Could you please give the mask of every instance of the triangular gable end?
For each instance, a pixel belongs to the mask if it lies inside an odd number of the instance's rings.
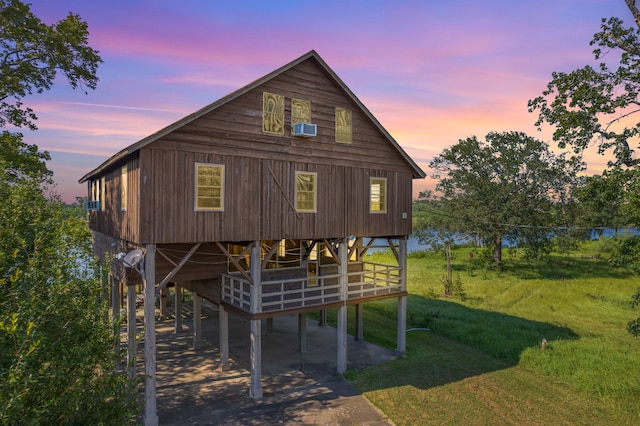
[[[340,88],[358,107],[404,159],[412,170],[413,178],[423,178],[427,175],[411,158],[348,87],[315,51],[315,49],[268,74],[229,94],[185,117],[125,148],[111,157],[95,169],[85,175],[78,182],[83,183],[101,173],[111,166],[144,147],[194,121],[263,84],[309,59],[314,59],[320,66],[334,81]]]

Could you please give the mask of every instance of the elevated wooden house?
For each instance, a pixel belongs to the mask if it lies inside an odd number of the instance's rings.
[[[90,227],[93,233],[95,254],[106,263],[117,253],[139,249],[145,256],[139,274],[111,261],[113,281],[133,285],[145,277],[145,361],[147,377],[146,419],[152,424],[155,413],[155,348],[154,309],[157,294],[171,281],[220,306],[221,366],[226,368],[228,357],[227,333],[228,313],[251,320],[251,396],[260,399],[260,321],[280,315],[338,308],[338,372],[346,370],[346,305],[355,304],[359,314],[365,302],[382,298],[398,298],[398,352],[405,352],[406,268],[406,239],[411,232],[412,180],[425,175],[377,120],[314,50],[269,74],[120,151],[79,180],[88,184]],[[368,249],[382,244],[392,250],[398,262],[388,266],[367,262],[364,256]]]

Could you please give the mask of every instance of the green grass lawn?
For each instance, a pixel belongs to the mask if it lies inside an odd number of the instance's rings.
[[[470,249],[457,248],[454,269],[455,277],[460,279],[465,293],[464,299],[442,297],[441,277],[445,271],[444,259],[438,254],[426,253],[410,256],[408,268],[407,356],[367,370],[347,372],[347,376],[362,393],[398,425],[453,424],[476,425],[497,424],[640,425],[640,340],[626,333],[626,323],[640,314],[629,307],[630,297],[640,285],[640,281],[628,271],[613,269],[606,263],[605,243],[589,242],[572,255],[555,255],[543,261],[527,262],[506,252],[502,271],[486,270],[477,258],[469,256]],[[396,300],[392,299],[365,305],[364,331],[365,339],[393,349],[396,344]],[[540,346],[543,338],[548,342],[545,350]],[[376,254],[380,260],[389,254]]]

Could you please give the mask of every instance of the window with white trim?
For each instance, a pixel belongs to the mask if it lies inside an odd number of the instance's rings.
[[[317,173],[313,172],[308,172],[296,171],[295,174],[296,181],[295,186],[295,203],[296,211],[301,212],[316,212],[317,192]]]
[[[224,211],[224,165],[214,164],[196,163],[195,172],[195,210],[202,211]]]

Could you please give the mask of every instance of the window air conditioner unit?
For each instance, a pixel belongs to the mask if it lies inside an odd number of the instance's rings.
[[[317,136],[317,125],[308,123],[295,123],[293,130],[293,136],[310,137]]]
[[[98,200],[94,200],[92,201],[87,201],[86,204],[86,210],[92,211],[99,210],[100,210],[100,201]]]

